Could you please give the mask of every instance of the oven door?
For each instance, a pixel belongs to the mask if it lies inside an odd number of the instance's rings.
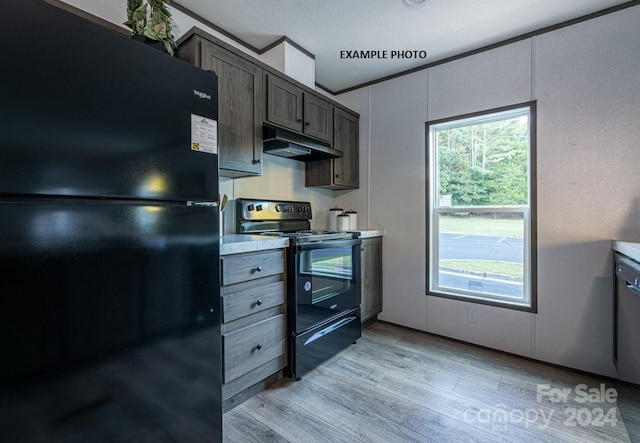
[[[351,239],[347,240],[333,240],[297,245],[294,259],[296,264],[295,269],[295,290],[297,315],[295,317],[295,332],[300,333],[345,311],[360,305],[360,239]]]

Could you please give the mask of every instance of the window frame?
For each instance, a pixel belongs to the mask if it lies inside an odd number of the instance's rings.
[[[529,312],[537,313],[537,195],[536,191],[537,113],[536,100],[527,102],[429,121],[425,122],[426,166],[427,179],[426,184],[426,295]],[[435,249],[437,259],[438,237],[438,213],[453,212],[436,204],[438,182],[436,173],[435,148],[431,134],[432,127],[452,122],[461,121],[460,127],[474,125],[473,121],[462,125],[464,120],[479,119],[484,116],[505,113],[504,117],[479,121],[478,124],[492,121],[498,121],[508,118],[508,113],[528,108],[529,118],[528,182],[529,200],[528,205],[508,206],[455,206],[455,212],[523,212],[524,220],[523,277],[523,288],[525,297],[520,301],[512,301],[498,297],[482,297],[472,291],[466,292],[461,290],[445,291],[437,285],[432,289],[434,280],[438,282],[439,270],[432,270]],[[435,277],[431,272],[435,271]]]

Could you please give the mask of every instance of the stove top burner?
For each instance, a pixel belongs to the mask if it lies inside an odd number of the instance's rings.
[[[359,235],[353,232],[322,230],[311,229],[312,210],[310,202],[302,202],[274,200],[236,199],[236,233],[259,234],[269,236],[288,237],[291,243],[303,243],[336,240],[352,239]]]

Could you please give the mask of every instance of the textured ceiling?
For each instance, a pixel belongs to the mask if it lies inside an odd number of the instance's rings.
[[[332,91],[338,91],[501,41],[625,3],[626,0],[427,0],[422,7],[407,7],[402,0],[176,0],[176,2],[256,48],[262,49],[285,35],[316,56],[316,82]],[[341,51],[389,51],[371,59],[341,58]],[[390,51],[426,51],[426,58],[400,58]]]

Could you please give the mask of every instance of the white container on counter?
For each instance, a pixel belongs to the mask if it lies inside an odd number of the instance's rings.
[[[349,216],[349,230],[353,231],[358,229],[357,228],[357,212],[351,209],[348,210],[343,213]]]
[[[329,209],[329,218],[328,229],[332,231],[336,231],[339,230],[338,227],[338,221],[337,217],[342,214],[343,214],[343,209],[341,208],[336,207],[334,208]]]
[[[349,215],[348,215],[344,213],[337,216],[337,231],[349,231],[350,227],[349,226]]]

